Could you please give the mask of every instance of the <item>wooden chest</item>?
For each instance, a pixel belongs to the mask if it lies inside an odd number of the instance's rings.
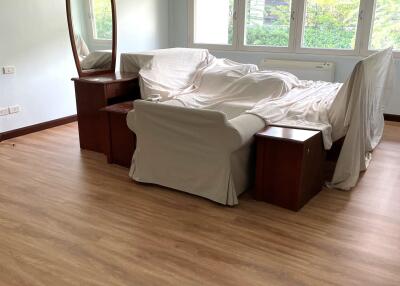
[[[299,210],[313,197],[322,189],[323,181],[323,167],[325,155],[321,132],[317,131],[276,127],[269,127],[256,135],[257,154],[256,173],[256,184],[254,194],[255,198],[276,205],[295,211]]]

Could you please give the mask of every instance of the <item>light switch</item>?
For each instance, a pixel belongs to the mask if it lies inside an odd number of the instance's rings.
[[[14,66],[4,66],[3,69],[3,74],[15,74],[16,72],[16,67]]]

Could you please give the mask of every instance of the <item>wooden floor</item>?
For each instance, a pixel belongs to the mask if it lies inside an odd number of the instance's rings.
[[[253,200],[246,194],[240,198],[240,206],[233,208],[223,207],[203,199],[170,190],[135,184],[128,179],[127,170],[116,166],[107,165],[104,156],[79,150],[76,123],[0,143],[0,286],[65,285],[309,285],[400,285],[400,125],[387,125],[385,139],[376,151],[372,164],[355,190],[349,193],[337,191],[324,190],[298,214]]]

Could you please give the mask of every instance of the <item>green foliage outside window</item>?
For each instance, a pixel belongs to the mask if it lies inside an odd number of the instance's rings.
[[[319,48],[353,49],[355,41],[360,0],[347,0],[343,1],[323,0],[306,0],[306,10],[303,45],[304,47]],[[271,0],[269,5],[265,6],[264,17],[268,17],[273,20],[266,24],[253,25],[250,18],[247,22],[247,45],[254,45],[279,46],[288,46],[289,40],[290,14],[290,8],[289,1],[275,1]]]
[[[257,0],[248,0],[247,3],[246,28],[246,44],[248,45],[280,47],[288,46],[289,42],[290,20],[291,9],[290,4],[290,0],[276,1],[274,6],[272,2],[266,5],[264,11],[260,11],[256,7],[263,1]],[[262,15],[256,15],[258,10],[258,14],[264,13]]]
[[[303,47],[310,48],[345,49],[354,49],[357,30],[360,0],[344,0],[340,1],[332,0],[306,0],[306,4],[303,36],[302,43]],[[265,1],[265,9],[262,22],[258,19],[252,18],[250,14],[250,9],[254,9],[264,1],[256,0],[247,0],[247,6],[246,29],[246,44],[258,46],[287,47],[289,43],[290,11],[290,0],[269,0]],[[393,45],[396,49],[400,49],[400,0],[376,0],[377,2],[370,47],[376,49],[380,49]]]
[[[377,0],[375,12],[375,20],[373,26],[373,31],[371,39],[370,47],[374,49],[380,49],[392,46],[396,49],[400,51],[400,0]]]
[[[307,11],[305,23],[303,46],[310,48],[352,49],[354,49],[357,30],[358,19],[360,0],[344,0],[340,1],[328,0],[307,0],[306,11]]]

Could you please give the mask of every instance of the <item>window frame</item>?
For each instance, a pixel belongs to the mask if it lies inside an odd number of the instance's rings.
[[[363,12],[363,0],[360,0],[360,5],[358,13],[358,19],[356,35],[356,39],[354,49],[333,49],[313,48],[309,48],[303,47],[304,29],[304,25],[306,13],[306,0],[299,0],[295,1],[298,4],[296,20],[297,20],[296,27],[296,36],[297,34],[296,43],[296,53],[302,54],[306,54],[313,53],[311,54],[330,55],[353,56],[359,55],[360,51],[360,43],[361,45],[360,37],[363,24],[363,20],[361,16]]]
[[[239,51],[278,53],[288,53],[303,54],[343,56],[364,57],[372,54],[378,51],[369,49],[369,44],[372,36],[372,32],[375,14],[376,0],[360,0],[360,4],[358,16],[358,24],[357,28],[355,46],[353,50],[336,49],[306,48],[302,47],[302,43],[304,31],[305,11],[306,0],[292,0],[291,23],[289,38],[289,47],[257,46],[245,45],[245,32],[246,0],[235,0],[234,13],[233,41],[231,45],[198,44],[194,42],[194,0],[189,0],[188,10],[189,20],[189,24],[188,37],[189,41],[188,46],[194,48],[206,48],[212,50]],[[400,58],[400,50],[394,50],[394,57]]]
[[[212,50],[228,50],[232,51],[237,49],[238,45],[238,15],[239,0],[234,0],[233,15],[233,31],[232,44],[230,45],[215,44],[199,43],[194,43],[195,27],[195,1],[202,1],[200,0],[189,0],[188,10],[189,20],[189,46],[192,48],[204,48]]]
[[[247,0],[241,0],[239,6],[240,10],[239,11],[239,21],[240,25],[239,34],[240,38],[239,45],[239,49],[245,51],[252,51],[261,52],[265,51],[270,52],[287,53],[291,53],[295,52],[296,28],[294,24],[296,21],[295,17],[293,20],[293,13],[295,13],[297,1],[292,1],[290,20],[289,39],[288,47],[261,46],[245,45],[245,34],[246,4]]]

